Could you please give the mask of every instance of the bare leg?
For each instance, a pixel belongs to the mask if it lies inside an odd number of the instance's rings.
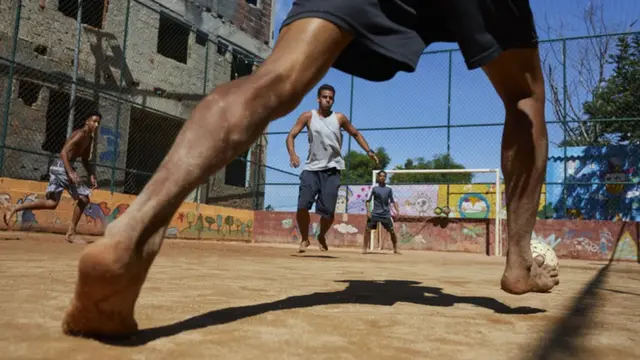
[[[397,248],[397,236],[395,232],[396,231],[391,231],[389,232],[393,248],[393,253],[396,254],[401,254]]]
[[[368,253],[368,251],[370,244],[371,234],[371,230],[367,224],[364,236],[363,243],[362,253],[364,254]]]
[[[263,132],[269,122],[293,111],[307,93],[326,73],[344,47],[351,41],[352,36],[329,22],[318,19],[303,19],[283,29],[273,52],[256,73],[218,87],[199,104],[183,127],[169,153],[143,190],[125,213],[107,227],[104,237],[86,248],[79,261],[78,279],[72,303],[63,320],[63,331],[68,334],[104,335],[120,335],[133,332],[138,328],[134,318],[134,307],[149,269],[161,247],[165,227],[186,196],[199,184],[249,147]]]
[[[5,208],[3,215],[3,220],[6,226],[7,226],[7,230],[11,231],[13,225],[11,222],[12,217],[18,212],[25,210],[52,210],[56,209],[59,203],[60,197],[61,194],[52,193],[48,193],[45,195],[45,199],[40,199],[33,202],[24,203],[22,204]]]
[[[308,233],[310,220],[309,210],[303,208],[298,210],[296,215],[296,219],[301,236],[299,251],[301,253],[306,251],[306,249],[310,244],[308,237]]]
[[[88,198],[84,196],[79,196],[75,206],[71,222],[66,235],[65,240],[70,243],[76,242],[74,240],[78,223],[85,209],[89,202]],[[83,241],[77,243],[87,243]]]
[[[547,132],[544,115],[545,96],[544,81],[537,48],[506,51],[484,69],[504,103],[506,114],[502,143],[502,167],[505,179],[507,205],[508,247],[506,266],[501,282],[502,290],[512,294],[522,294],[530,292],[547,292],[559,283],[557,269],[535,263],[530,250],[530,239],[536,219],[542,184],[545,176],[548,148]]]
[[[318,241],[320,246],[320,250],[323,251],[328,251],[328,246],[326,242],[326,235],[327,233],[334,221],[334,217],[333,215],[330,217],[321,217],[320,224],[320,231],[318,237]]]

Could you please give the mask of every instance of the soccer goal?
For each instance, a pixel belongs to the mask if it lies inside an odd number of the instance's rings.
[[[495,223],[493,256],[502,256],[502,243],[503,195],[503,190],[500,169],[418,169],[414,170],[384,170],[387,174],[387,183],[393,190],[395,200],[399,206],[402,217],[442,217],[476,219],[493,219]],[[371,232],[370,250],[374,250],[376,239],[380,245],[381,227]],[[377,185],[377,175],[380,170],[373,170],[371,187]]]

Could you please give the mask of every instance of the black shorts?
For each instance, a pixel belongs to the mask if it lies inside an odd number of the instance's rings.
[[[336,69],[370,81],[385,81],[393,78],[398,71],[412,72],[416,69],[420,56],[432,42],[448,42],[457,43],[469,69],[474,69],[485,65],[497,57],[502,51],[513,48],[535,48],[539,44],[529,0],[296,0],[282,25],[283,28],[294,21],[310,17],[324,19],[354,34],[354,39],[340,55],[332,66]]]
[[[300,182],[298,202],[298,208],[310,210],[315,201],[316,207],[316,213],[323,217],[331,217],[335,212],[341,178],[340,170],[334,168],[325,170],[315,171],[304,170],[300,175]]]
[[[394,231],[393,223],[391,217],[379,217],[373,216],[368,220],[367,227],[370,229],[376,229],[378,223],[382,224],[382,225],[388,232],[393,233]]]

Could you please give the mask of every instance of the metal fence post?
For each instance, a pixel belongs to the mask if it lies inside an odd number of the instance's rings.
[[[112,163],[111,170],[110,192],[115,193],[116,172],[117,164],[120,152],[120,119],[121,115],[122,99],[119,99],[116,112],[115,127],[115,152]],[[124,80],[124,74],[127,62],[126,57],[128,34],[131,0],[127,0],[125,15],[124,29],[122,49],[122,55],[120,67],[120,76],[118,89],[121,96]]]
[[[453,51],[449,49],[448,54],[448,83],[447,87],[448,91],[447,100],[447,163],[450,159],[451,155],[451,111],[452,89],[452,57]],[[448,180],[447,183],[447,189],[446,206],[449,207],[450,197],[450,185]]]
[[[2,137],[0,145],[0,176],[4,176],[4,162],[6,141],[8,128],[10,107],[11,107],[11,99],[13,88],[13,79],[16,62],[16,55],[19,35],[21,14],[22,0],[16,0],[16,14],[12,38],[11,59],[10,59],[7,88],[5,93],[4,106],[3,127]]]
[[[66,137],[69,138],[73,132],[75,112],[75,100],[77,89],[77,82],[79,62],[79,48],[81,44],[82,18],[82,0],[78,0],[78,7],[76,19],[76,42],[74,50],[73,70],[72,79],[70,99],[68,120],[67,127],[67,132]]]
[[[351,74],[350,95],[349,117],[349,121],[352,122],[353,112],[354,87],[355,80],[354,82],[355,77]],[[346,162],[345,177],[348,180],[349,169],[350,165],[350,155],[352,139],[350,135],[348,138],[347,153]],[[345,203],[345,213],[348,213],[349,191],[349,184],[347,181],[346,185],[345,194],[346,198]]]
[[[562,56],[563,78],[563,124],[564,122],[563,131],[563,188],[562,195],[563,193],[562,210],[562,218],[566,217],[567,213],[567,144],[567,136],[566,132],[567,116],[567,106],[568,100],[567,91],[567,52],[566,39],[562,39]]]

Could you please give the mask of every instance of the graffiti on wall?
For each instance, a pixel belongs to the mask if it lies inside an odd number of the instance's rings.
[[[118,156],[118,141],[120,132],[116,132],[113,128],[106,126],[101,126],[99,130],[99,135],[104,139],[105,145],[104,149],[98,153],[98,158],[101,163],[110,162],[114,161]]]
[[[434,209],[449,206],[451,212],[448,217],[475,219],[482,219],[495,218],[497,196],[495,184],[439,185],[396,185],[390,184],[394,194],[394,200],[398,203],[402,216],[420,216],[431,217],[436,215]],[[348,214],[366,214],[366,202],[370,195],[371,186],[365,185],[340,186],[336,213],[344,213],[348,207]],[[504,185],[501,185],[501,201],[500,214],[502,218],[506,218],[506,198],[504,192]],[[544,186],[538,210],[543,211],[547,198]]]
[[[558,185],[548,185],[549,193],[547,205],[549,217],[591,220],[631,220],[640,221],[640,147],[636,145],[616,146],[570,147],[553,149],[547,166],[547,181]],[[565,186],[561,185],[565,180],[569,183]],[[615,182],[612,184],[603,184],[606,182]]]

